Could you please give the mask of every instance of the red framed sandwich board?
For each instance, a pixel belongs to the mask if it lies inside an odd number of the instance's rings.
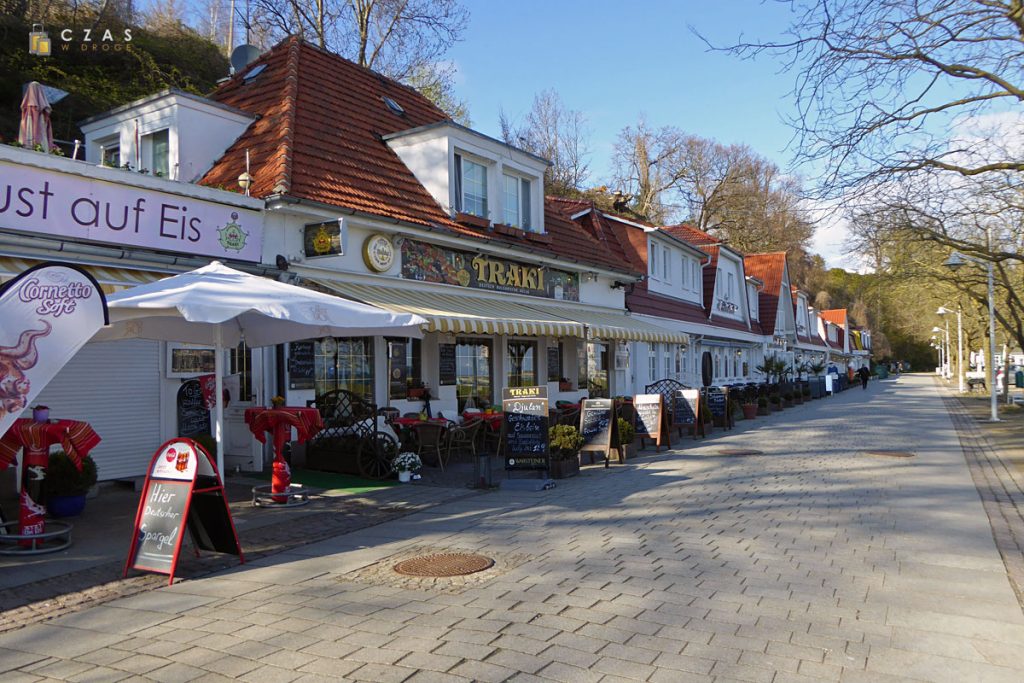
[[[168,441],[158,448],[150,463],[134,523],[134,531],[123,576],[133,569],[169,575],[169,586],[173,581],[186,527],[192,538],[197,554],[199,549],[238,555],[242,564],[244,559],[221,480],[212,457],[204,448],[191,439],[178,437]]]

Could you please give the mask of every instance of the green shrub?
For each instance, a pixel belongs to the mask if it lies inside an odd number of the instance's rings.
[[[566,460],[575,457],[584,443],[584,439],[576,427],[571,425],[556,425],[549,428],[549,445],[552,459],[557,460]]]
[[[632,444],[635,438],[635,427],[623,418],[617,418],[617,426],[619,437],[619,441],[620,445],[627,445]]]
[[[81,472],[75,465],[67,454],[62,450],[58,450],[49,455],[48,467],[44,481],[44,489],[47,496],[67,496],[84,495],[97,482],[97,468],[91,456],[87,456],[83,459]]]

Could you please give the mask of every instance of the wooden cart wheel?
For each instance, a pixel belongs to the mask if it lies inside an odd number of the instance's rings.
[[[386,479],[391,473],[391,462],[398,452],[398,443],[394,438],[383,432],[374,432],[363,440],[357,455],[357,464],[361,476],[372,479]]]

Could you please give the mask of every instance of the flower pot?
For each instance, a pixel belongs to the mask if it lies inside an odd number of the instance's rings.
[[[758,408],[757,404],[742,404],[742,408],[744,419],[750,420],[756,418],[758,412]]]
[[[634,441],[634,443],[625,444],[621,445],[619,451],[623,460],[631,459],[636,457],[637,447]]]
[[[86,494],[78,495],[54,495],[49,497],[46,502],[47,510],[50,516],[59,518],[68,517],[74,517],[79,515],[83,512],[86,502]]]
[[[550,464],[550,474],[553,479],[563,479],[575,476],[580,472],[578,455],[569,458],[565,459],[552,460]]]
[[[783,410],[783,406],[781,402],[779,403],[774,403],[770,404],[773,412],[778,412]]]
[[[398,471],[398,480],[403,483],[408,483],[411,481],[412,473],[411,471]]]
[[[757,415],[762,416],[766,416],[770,414],[770,410],[768,406],[757,406]]]

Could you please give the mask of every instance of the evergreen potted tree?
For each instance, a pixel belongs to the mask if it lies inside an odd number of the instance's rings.
[[[787,391],[782,394],[783,404],[784,407],[793,407],[793,399],[794,397],[792,391]]]
[[[50,454],[44,485],[48,513],[55,517],[73,517],[81,514],[85,506],[86,496],[89,490],[97,482],[97,468],[91,456],[83,457],[81,470],[79,470],[68,455],[61,449]]]
[[[579,473],[579,451],[585,440],[574,425],[556,425],[549,428],[550,469],[551,477],[555,479],[562,479],[574,476]]]
[[[757,414],[763,416],[769,415],[769,402],[767,398],[763,396],[759,396],[757,400]]]
[[[782,402],[782,398],[778,393],[774,393],[769,396],[769,402],[771,406],[772,411],[780,411],[783,409]]]
[[[744,419],[755,419],[758,412],[758,406],[756,394],[754,390],[748,388],[743,390],[740,396],[740,404]]]
[[[619,438],[619,451],[621,456],[624,460],[635,457],[636,453],[636,447],[634,443],[635,437],[635,427],[629,422],[621,418],[617,418],[617,426]]]

